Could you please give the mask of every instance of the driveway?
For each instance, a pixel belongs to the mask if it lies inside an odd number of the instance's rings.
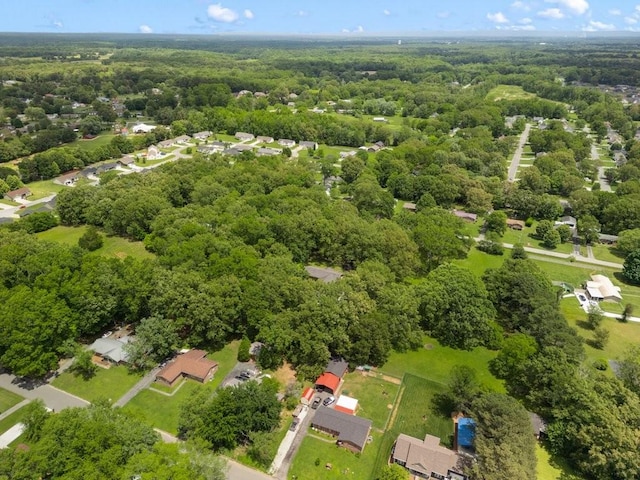
[[[232,386],[236,386],[242,383],[247,380],[242,380],[235,378],[245,371],[249,371],[256,372],[256,374],[252,376],[252,379],[256,379],[255,377],[260,373],[255,364],[251,362],[237,362],[233,369],[228,373],[220,384],[220,388]]]
[[[149,387],[154,381],[157,375],[160,371],[161,367],[157,366],[149,372],[140,380],[127,392],[119,399],[114,403],[114,406],[121,407],[125,405],[139,393],[143,390]]]
[[[513,183],[516,179],[516,176],[522,155],[524,147],[528,139],[529,134],[531,126],[532,125],[527,123],[523,132],[520,137],[518,145],[512,159],[508,172],[508,181]]]
[[[30,400],[41,399],[47,407],[54,411],[59,411],[66,408],[75,407],[85,407],[90,403],[76,396],[58,389],[50,385],[44,381],[36,381],[17,377],[8,373],[0,373],[0,388],[10,391]]]

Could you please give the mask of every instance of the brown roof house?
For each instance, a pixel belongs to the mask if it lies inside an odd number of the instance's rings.
[[[413,475],[422,478],[433,478],[463,480],[467,478],[462,472],[460,465],[460,456],[455,452],[444,447],[439,444],[440,438],[427,434],[422,440],[400,433],[392,451],[391,461],[404,467]]]
[[[9,200],[14,201],[18,199],[25,199],[32,194],[29,188],[27,187],[23,187],[16,190],[10,191],[5,194],[5,197]]]
[[[316,412],[311,422],[311,427],[338,438],[336,444],[357,453],[362,452],[366,445],[373,421],[348,414],[323,406],[321,406]]]
[[[453,214],[459,218],[469,222],[476,222],[477,220],[477,216],[476,214],[460,210],[453,210]]]
[[[203,383],[211,379],[218,368],[218,363],[206,358],[207,351],[199,350],[191,350],[179,355],[162,369],[156,376],[156,381],[171,386],[175,385],[182,377],[190,378]]]
[[[507,219],[506,222],[507,227],[512,228],[510,229],[521,231],[523,230],[525,226],[525,222],[521,221],[522,220],[511,219]]]

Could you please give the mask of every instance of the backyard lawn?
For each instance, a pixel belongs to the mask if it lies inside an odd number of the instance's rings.
[[[399,389],[399,385],[377,378],[365,375],[356,371],[345,376],[345,382],[341,393],[356,398],[359,402],[359,407],[356,415],[373,420],[373,428],[385,429],[392,407],[395,402],[397,393]]]
[[[539,443],[536,445],[537,467],[537,480],[582,480],[582,478],[574,474],[571,469],[563,462],[558,462],[548,451],[544,446]]]
[[[70,147],[76,147],[82,150],[89,151],[93,151],[100,147],[105,145],[109,145],[111,141],[115,136],[114,134],[109,134],[105,133],[100,135],[93,139],[79,139],[69,144]]]
[[[124,366],[113,366],[108,369],[102,368],[98,368],[96,375],[89,380],[85,380],[81,377],[68,372],[62,374],[52,382],[53,386],[73,394],[90,402],[94,402],[100,399],[110,399],[113,403],[121,397],[142,378],[140,374],[132,373]]]
[[[374,469],[380,446],[382,434],[372,431],[373,441],[367,445],[362,453],[358,455],[336,445],[335,440],[325,436],[319,437],[311,429],[304,439],[289,471],[288,479],[320,480],[343,479],[347,478],[355,480],[369,480],[373,478]],[[327,469],[327,464],[331,465],[331,469]]]
[[[143,390],[123,408],[138,415],[154,426],[175,435],[177,432],[179,412],[183,402],[199,389],[206,389],[213,392],[236,363],[239,341],[233,341],[225,346],[222,350],[209,354],[207,357],[218,362],[218,369],[212,380],[204,385],[194,380],[185,380],[181,386],[173,390],[171,396],[161,394],[149,389]]]
[[[130,241],[120,237],[103,235],[104,243],[102,247],[91,253],[108,257],[123,258],[130,256],[143,259],[146,258],[154,258],[154,255],[146,250],[142,242]],[[36,234],[40,239],[45,240],[63,243],[71,246],[78,244],[78,240],[86,231],[86,226],[77,227],[57,226],[55,228]]]
[[[53,182],[53,180],[43,180],[29,183],[24,186],[28,187],[31,191],[32,195],[28,197],[28,200],[32,201],[57,193],[66,188],[70,188],[62,185],[59,185]]]
[[[18,423],[22,421],[26,413],[26,409],[23,407],[1,420],[0,421],[0,434],[4,433],[12,427]]]
[[[419,376],[439,383],[446,384],[449,378],[449,373],[454,365],[466,365],[474,369],[477,373],[479,381],[492,390],[504,393],[504,387],[502,382],[491,375],[488,370],[488,362],[496,356],[497,352],[490,351],[485,348],[479,348],[469,351],[459,350],[442,346],[434,339],[425,336],[424,343],[426,348],[402,353],[392,352],[387,362],[380,368],[381,372],[400,378],[406,373]]]
[[[522,87],[514,85],[498,85],[488,92],[486,96],[486,100],[490,101],[509,100],[514,100],[523,99],[534,98],[537,96],[532,93],[526,92]]]
[[[0,414],[4,412],[15,405],[21,402],[23,399],[22,397],[14,393],[4,389],[0,389]]]

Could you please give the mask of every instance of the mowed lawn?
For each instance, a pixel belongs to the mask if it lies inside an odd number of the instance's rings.
[[[104,243],[101,248],[92,252],[92,254],[118,258],[123,258],[130,256],[142,259],[149,258],[154,258],[154,255],[146,250],[142,242],[132,241],[120,237],[112,236],[107,236],[103,234]],[[80,238],[86,231],[86,226],[75,227],[57,226],[52,229],[36,234],[40,239],[62,243],[72,246],[77,245]]]
[[[113,403],[121,397],[142,378],[142,374],[136,373],[132,373],[124,366],[113,366],[108,369],[99,367],[95,376],[88,380],[68,372],[62,374],[52,382],[53,386],[82,398],[90,402],[94,402],[101,399],[110,399]]]
[[[115,136],[114,134],[107,134],[105,133],[100,135],[93,139],[79,139],[72,143],[68,146],[75,147],[87,151],[91,151],[95,150],[100,147],[105,145],[109,145],[111,141]]]
[[[0,434],[4,433],[12,427],[23,420],[26,414],[26,409],[23,407],[16,411],[6,417],[0,421]]]
[[[23,400],[23,397],[7,390],[0,388],[0,414],[4,412],[15,405],[19,403]]]
[[[288,474],[288,479],[321,480],[345,479],[362,480],[372,480],[376,461],[381,443],[381,434],[372,430],[371,435],[374,439],[365,448],[361,454],[357,454],[336,445],[335,440],[327,436],[309,430],[302,443],[294,459]],[[332,468],[327,468],[328,463]],[[316,435],[322,437],[317,439]]]
[[[400,378],[406,373],[418,376],[444,385],[448,382],[450,371],[455,365],[467,365],[476,371],[479,381],[492,390],[504,393],[504,387],[502,381],[497,379],[490,374],[488,368],[488,362],[498,354],[485,348],[477,348],[470,351],[459,350],[442,346],[434,339],[425,336],[424,343],[426,348],[402,353],[394,352],[390,355],[389,360],[381,367],[380,371]]]
[[[352,397],[358,399],[359,403],[357,415],[372,420],[374,428],[383,429],[385,428],[399,389],[399,385],[375,377],[364,375],[359,372],[354,372],[346,375],[344,385],[341,393]]]
[[[149,389],[143,390],[130,401],[124,408],[129,411],[136,414],[155,427],[173,434],[177,434],[178,421],[181,405],[198,390],[205,389],[213,394],[214,391],[236,363],[239,341],[233,341],[218,352],[211,353],[207,357],[218,362],[218,369],[211,381],[203,384],[193,380],[185,380],[179,388],[174,389],[171,396],[164,395]]]
[[[43,180],[29,183],[24,186],[28,187],[33,194],[26,199],[30,201],[39,199],[59,192],[68,187],[54,183],[53,184],[53,180]]]
[[[537,468],[537,480],[583,480],[583,477],[577,476],[570,467],[568,467],[564,461],[559,461],[551,455],[545,447],[539,443],[536,446]]]
[[[527,99],[536,97],[536,95],[532,93],[526,92],[522,87],[513,85],[498,85],[491,90],[487,93],[486,98],[488,101],[511,100]]]

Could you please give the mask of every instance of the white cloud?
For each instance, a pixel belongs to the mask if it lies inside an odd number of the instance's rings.
[[[384,9],[383,12],[384,15],[386,16],[390,16],[391,14],[391,13],[388,9]]]
[[[142,33],[146,34],[153,33],[153,29],[149,26],[145,24],[139,26],[139,32]]]
[[[509,21],[502,12],[498,12],[494,13],[487,13],[486,18],[492,22],[499,24],[502,24],[509,23]]]
[[[527,25],[532,23],[532,19],[527,17],[521,19],[517,22],[523,25]]]
[[[342,33],[350,33],[350,30],[349,30],[345,28],[343,28],[342,31]]]
[[[563,7],[567,9],[573,14],[577,15],[581,15],[585,13],[589,10],[589,3],[585,0],[546,0],[546,2],[551,3],[556,3]]]
[[[521,9],[527,11],[531,10],[530,9],[529,4],[528,6],[525,2],[518,0],[514,2],[510,5],[510,7],[516,9]]]
[[[537,14],[539,17],[551,19],[560,19],[564,18],[564,14],[557,8],[548,8],[548,9],[541,11],[540,10]]]
[[[533,31],[537,28],[533,25],[509,25],[505,26],[503,25],[499,25],[495,27],[499,30],[523,31]]]
[[[618,16],[622,15],[622,13],[620,9],[612,9],[608,11],[609,14],[613,16]]]
[[[632,17],[625,17],[624,20],[625,23],[629,25],[633,25],[639,22],[638,21],[638,20]]]
[[[589,22],[588,26],[583,28],[584,31],[592,31],[590,32],[599,31],[610,31],[615,30],[615,26],[611,24],[606,24],[602,22],[592,20],[592,21]]]
[[[356,33],[360,33],[364,32],[364,28],[362,26],[358,26],[354,32]]]
[[[219,22],[228,23],[232,23],[236,21],[239,17],[238,13],[231,9],[224,7],[219,3],[217,4],[213,4],[208,6],[207,12],[208,16],[213,20]]]
[[[249,9],[245,9],[243,13],[244,17],[248,19],[253,19],[254,17],[254,13]]]
[[[301,17],[305,17],[309,15],[308,11],[300,10],[296,12],[295,12],[294,16]]]
[[[451,12],[447,11],[441,11],[436,14],[437,17],[442,19],[449,18],[449,17],[451,14]]]
[[[52,25],[56,28],[63,28],[63,23],[59,20],[54,20],[52,23]]]

